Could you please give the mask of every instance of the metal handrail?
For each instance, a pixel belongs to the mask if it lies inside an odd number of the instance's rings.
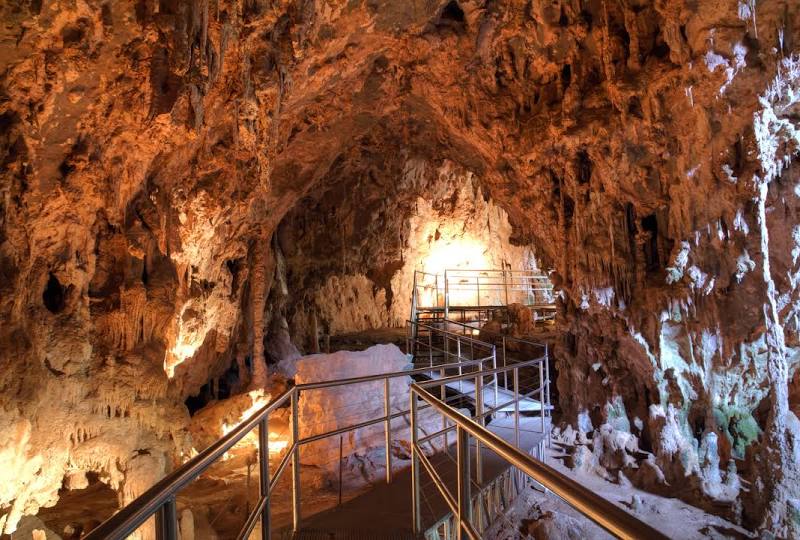
[[[544,463],[533,458],[476,422],[443,403],[426,389],[433,382],[411,383],[412,437],[412,476],[414,487],[412,491],[414,516],[412,525],[416,533],[421,530],[421,519],[419,503],[419,466],[423,465],[441,491],[446,491],[445,499],[456,517],[460,538],[463,529],[468,537],[477,540],[480,536],[471,523],[469,460],[464,458],[464,453],[468,457],[468,437],[473,436],[478,444],[483,444],[512,465],[554,493],[611,534],[624,539],[668,539],[662,533],[575,481]],[[415,430],[417,423],[416,414],[419,409],[418,397],[455,425],[457,430],[458,478],[458,497],[453,497],[426,461]]]
[[[295,389],[291,388],[285,391],[202,452],[159,481],[128,505],[89,533],[85,538],[86,540],[122,539],[127,537],[165,506],[175,504],[174,495],[184,487],[197,478],[264,420],[268,415],[282,404],[294,393]]]
[[[439,333],[447,335],[474,343],[489,348],[495,347],[490,343],[482,341],[474,337],[468,336],[433,326],[429,324],[417,321],[407,320],[407,324],[414,325]],[[447,323],[452,322],[446,319],[442,322]]]
[[[445,269],[441,274],[415,270],[411,298],[411,319],[416,320],[419,310],[444,309],[446,318],[451,306],[450,297],[451,293],[462,293],[466,291],[475,291],[477,295],[477,305],[481,308],[481,289],[495,293],[504,292],[505,302],[494,307],[509,305],[509,294],[524,293],[536,299],[536,293],[553,293],[554,289],[547,275],[539,271],[502,269]],[[433,306],[420,306],[419,289],[434,291]],[[444,299],[444,306],[440,305],[440,298]],[[442,278],[442,282],[440,287],[440,274]],[[434,278],[432,283],[430,277]]]
[[[270,497],[279,479],[292,461],[292,483],[293,527],[296,531],[300,522],[299,471],[299,449],[302,445],[342,433],[352,431],[384,422],[386,434],[387,483],[392,475],[390,444],[391,420],[406,415],[414,416],[419,409],[412,398],[412,409],[394,413],[390,411],[389,379],[438,372],[444,380],[446,369],[458,368],[460,374],[464,367],[478,366],[478,373],[485,372],[485,376],[494,375],[495,409],[497,405],[496,346],[490,343],[415,321],[409,321],[416,336],[420,328],[429,330],[429,338],[434,332],[458,342],[457,362],[381,374],[297,385],[285,391],[206,449],[162,479],[128,505],[88,534],[86,538],[92,540],[125,538],[155,516],[158,536],[172,540],[177,537],[177,493],[187,485],[198,478],[214,463],[258,426],[258,446],[260,478],[260,497],[254,509],[248,516],[238,538],[247,538],[260,518],[262,522],[262,539],[268,540],[270,528]],[[300,438],[298,414],[300,393],[303,391],[384,380],[384,415],[364,422],[323,433]],[[270,476],[268,448],[269,415],[290,400],[292,416],[291,426],[292,434],[291,443],[276,470],[274,476]],[[470,345],[474,355],[474,347],[485,347],[492,354],[483,358],[464,359],[460,346],[462,342]],[[483,378],[479,377],[476,387],[476,398],[482,394]],[[483,411],[483,397],[476,399],[477,411]],[[492,360],[492,370],[482,369],[484,363]],[[416,273],[413,299],[416,300]],[[419,449],[419,441],[413,440],[414,447]],[[445,349],[446,357],[453,354]],[[448,285],[445,278],[445,293]]]
[[[454,325],[474,330],[478,330],[489,335],[497,337],[505,337],[506,340],[541,347],[547,349],[547,344],[506,335],[499,332],[474,327],[462,322],[449,319],[447,319],[442,322],[447,325]]]
[[[112,539],[123,539],[141,527],[147,520],[157,515],[157,535],[172,539],[177,532],[175,497],[180,490],[199,477],[214,463],[258,426],[259,430],[259,460],[262,474],[260,498],[238,537],[247,537],[255,526],[260,515],[263,520],[262,531],[268,531],[269,497],[290,461],[299,468],[298,450],[300,446],[336,435],[383,423],[388,423],[397,418],[409,415],[410,411],[390,412],[388,406],[388,383],[390,379],[437,372],[442,373],[447,369],[481,366],[492,357],[478,359],[470,359],[427,367],[407,369],[401,371],[326,381],[299,384],[285,391],[203,451],[162,479],[128,505],[88,534],[85,538],[89,540]],[[386,381],[386,410],[383,416],[320,434],[299,438],[297,422],[297,410],[300,392],[371,382]],[[293,440],[276,470],[273,478],[269,478],[268,449],[268,415],[284,404],[291,399]],[[387,434],[387,482],[391,479],[391,455],[388,447],[391,441]],[[299,504],[298,486],[293,486],[294,506]],[[299,520],[299,508],[293,508],[295,529]]]

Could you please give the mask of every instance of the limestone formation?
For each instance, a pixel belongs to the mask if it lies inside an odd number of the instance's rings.
[[[709,511],[722,511],[750,529],[785,537],[800,536],[800,373],[800,166],[800,4],[791,0],[529,0],[136,0],[7,0],[0,4],[0,396],[0,533],[13,533],[22,518],[59,504],[65,489],[81,489],[87,477],[110,486],[125,504],[192,454],[191,413],[232,396],[271,391],[276,363],[315,350],[318,335],[404,322],[411,274],[439,239],[473,236],[510,254],[504,262],[549,269],[559,294],[556,356],[562,421],[577,432],[575,459],[655,490],[665,490]],[[462,231],[424,228],[451,220],[467,223]]]

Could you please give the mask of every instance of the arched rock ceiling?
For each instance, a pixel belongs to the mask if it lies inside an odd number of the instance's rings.
[[[162,463],[185,449],[183,399],[246,354],[262,359],[265,305],[275,272],[267,239],[296,202],[326,186],[371,174],[395,174],[405,157],[452,161],[479,175],[490,196],[507,210],[521,240],[535,240],[566,296],[559,317],[566,335],[558,350],[564,413],[603,422],[612,396],[635,418],[647,419],[652,406],[675,405],[696,456],[699,438],[719,433],[723,460],[733,444],[751,445],[740,424],[757,419],[779,457],[755,464],[748,475],[765,480],[774,518],[789,495],[767,465],[791,461],[785,435],[787,359],[797,333],[795,165],[796,104],[790,99],[800,77],[794,57],[800,24],[796,1],[660,0],[469,1],[419,0],[12,0],[0,3],[0,146],[4,164],[0,186],[0,389],[15,400],[0,415],[23,436],[14,451],[24,469],[0,494],[0,511],[13,508],[5,526],[55,499],[67,466],[99,471],[117,489],[127,485],[133,450],[145,448]],[[682,479],[687,471],[670,469],[664,425],[653,419],[640,434],[652,444],[669,478]],[[76,435],[67,441],[47,422],[68,410]],[[751,525],[761,521],[767,504],[763,499],[745,505]],[[709,414],[721,402],[739,416]],[[104,415],[110,398],[122,413]],[[37,488],[17,497],[33,477]]]

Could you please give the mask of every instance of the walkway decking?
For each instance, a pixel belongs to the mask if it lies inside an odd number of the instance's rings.
[[[513,392],[506,389],[499,385],[497,391],[497,402],[495,402],[495,389],[493,385],[487,384],[482,389],[484,400],[485,408],[493,408],[498,405],[509,404],[500,408],[500,412],[508,412],[513,413],[515,409],[513,403],[515,397]],[[470,380],[465,380],[454,382],[446,383],[447,387],[462,394],[469,396],[475,396],[475,383]],[[538,400],[530,398],[521,398],[519,401],[519,410],[523,413],[538,413],[542,408],[541,404]],[[546,406],[546,410],[552,410],[553,406]],[[433,378],[438,379],[440,375],[434,374]]]
[[[304,518],[300,533],[295,538],[349,539],[354,538],[413,538],[411,531],[411,473],[409,468],[396,473],[391,484],[383,483],[335,508]],[[420,473],[422,481],[422,511],[423,529],[430,528],[450,511],[447,505],[423,469]],[[452,493],[456,493],[455,447],[451,445],[447,454],[441,453],[431,457],[432,462]],[[541,419],[537,417],[521,417],[520,422],[520,446],[527,450],[536,447],[544,437],[541,431]],[[483,472],[482,486],[488,485],[508,468],[508,464],[491,451],[482,446]],[[495,419],[488,427],[492,431],[513,444],[514,438],[513,417]],[[475,446],[472,440],[471,451],[473,480],[475,477]],[[456,438],[451,434],[450,441]]]

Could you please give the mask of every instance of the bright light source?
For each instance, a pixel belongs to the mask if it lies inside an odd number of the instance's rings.
[[[433,224],[439,226],[430,234],[439,233],[441,240],[430,243],[430,252],[420,260],[419,265],[425,273],[440,275],[438,280],[433,276],[426,276],[418,290],[420,305],[427,306],[441,305],[444,301],[444,272],[449,269],[480,270],[491,267],[488,255],[488,249],[485,243],[471,236],[460,236],[461,232],[455,225],[451,227],[443,227],[439,224]],[[468,290],[450,290],[450,301],[454,304],[466,304],[475,302],[475,292]]]
[[[434,244],[430,254],[421,261],[421,265],[424,271],[433,274],[443,274],[446,269],[469,269],[473,270],[484,269],[490,266],[487,256],[487,245],[473,238],[466,237],[462,238],[455,238],[443,245]]]

